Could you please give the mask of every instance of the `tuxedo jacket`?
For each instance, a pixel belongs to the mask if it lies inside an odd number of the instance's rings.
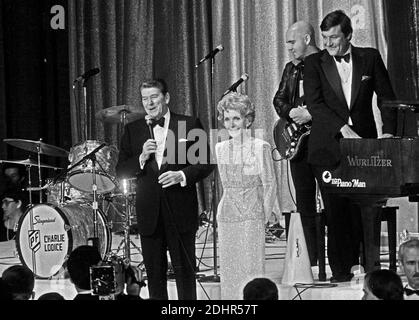
[[[139,159],[144,144],[150,137],[149,128],[143,118],[127,125],[121,141],[118,163],[116,167],[116,172],[119,178],[137,177],[136,202],[137,220],[140,234],[144,236],[152,235],[156,228],[161,206],[167,207],[163,195],[167,199],[170,209],[168,214],[172,214],[179,233],[196,231],[198,227],[198,209],[196,183],[209,175],[214,168],[210,163],[210,155],[207,140],[201,141],[206,147],[206,154],[202,155],[202,148],[195,153],[195,146],[199,139],[193,133],[188,136],[192,129],[202,129],[200,123],[187,116],[178,115],[171,112],[165,151],[168,161],[163,161],[160,170],[153,154],[142,169],[140,168]],[[183,188],[179,183],[164,190],[158,182],[158,177],[165,172],[180,170],[185,174],[187,185]],[[192,146],[192,153],[201,156],[206,160],[194,163],[194,159],[188,159],[187,154]]]
[[[325,166],[337,165],[340,160],[340,151],[339,140],[342,136],[340,130],[348,121],[350,116],[353,123],[352,129],[363,138],[377,138],[376,124],[374,118],[372,104],[373,92],[377,94],[378,106],[381,111],[383,126],[383,133],[396,134],[397,117],[395,109],[381,108],[382,100],[394,100],[395,98],[387,70],[378,51],[372,48],[360,48],[352,46],[351,60],[353,64],[351,94],[351,105],[348,107],[343,91],[340,78],[334,58],[325,50],[309,56],[305,59],[304,86],[305,97],[308,109],[313,118],[312,127],[308,147],[308,161],[314,165]]]

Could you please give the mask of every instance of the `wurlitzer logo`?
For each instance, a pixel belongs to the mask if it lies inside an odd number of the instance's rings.
[[[40,231],[38,230],[28,230],[29,238],[28,236],[30,250],[31,249],[33,252],[37,252],[40,248],[41,246],[40,235]]]
[[[356,156],[347,156],[348,165],[351,167],[392,167],[392,160],[390,159],[383,159],[379,156],[372,156],[368,158],[359,158]]]

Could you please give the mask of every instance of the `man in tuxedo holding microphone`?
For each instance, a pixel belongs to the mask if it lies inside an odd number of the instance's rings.
[[[168,300],[167,287],[167,248],[169,251],[172,265],[174,269],[179,300],[196,300],[195,259],[195,237],[198,226],[198,208],[196,188],[195,184],[209,175],[215,166],[211,164],[208,145],[205,139],[204,148],[197,148],[198,152],[187,152],[196,143],[204,143],[197,138],[193,142],[190,136],[195,136],[189,133],[193,130],[202,129],[199,122],[190,117],[176,114],[169,110],[170,95],[164,80],[153,79],[140,84],[142,104],[147,114],[145,118],[126,125],[121,143],[118,163],[116,169],[119,178],[127,178],[137,175],[136,206],[137,218],[141,240],[142,252],[147,274],[149,294],[151,299]]]

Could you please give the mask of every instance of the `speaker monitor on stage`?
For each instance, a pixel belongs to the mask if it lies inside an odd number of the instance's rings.
[[[287,249],[284,266],[284,271],[282,279],[282,284],[292,286],[296,284],[310,284],[314,282],[308,251],[302,225],[300,214],[296,212],[291,214],[289,233],[287,243]]]

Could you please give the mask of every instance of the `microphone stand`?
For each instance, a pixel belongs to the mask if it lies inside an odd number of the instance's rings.
[[[84,121],[84,130],[80,133],[85,135],[83,136],[81,140],[88,140],[92,137],[90,137],[91,131],[90,126],[91,128],[90,114],[88,113],[87,94],[87,82],[90,78],[84,78],[82,83],[83,97],[83,111],[82,113],[80,109],[80,114],[84,113],[85,115],[84,119],[82,117],[79,119],[81,124],[83,120]],[[77,106],[76,88],[76,84],[80,82],[76,79],[73,83],[72,88],[75,101],[75,102]],[[80,100],[79,102],[79,109],[80,107]]]
[[[86,140],[88,140],[91,138],[90,135],[90,127],[91,123],[90,122],[90,117],[87,102],[87,79],[85,79],[84,78],[82,87],[83,89],[84,108],[84,112],[86,116],[85,121],[87,122],[84,127]]]
[[[212,198],[212,207],[213,221],[212,225],[213,231],[213,266],[214,274],[210,276],[206,276],[199,279],[200,282],[220,282],[220,276],[218,275],[217,240],[217,220],[216,216],[217,210],[217,190],[218,182],[217,169],[213,170],[211,182]],[[214,96],[215,94],[214,89],[215,59],[214,55],[211,59],[211,107],[214,108],[215,106],[215,100]],[[211,128],[218,128],[217,115],[215,110],[212,114],[212,123]],[[211,145],[215,145],[214,141],[210,141]]]
[[[108,144],[104,143],[98,147],[85,156],[76,163],[68,168],[66,169],[65,169],[57,175],[52,179],[53,182],[51,183],[55,183],[59,180],[58,179],[64,176],[85,161],[89,159],[91,160],[92,159],[92,155],[96,154],[96,153]]]

